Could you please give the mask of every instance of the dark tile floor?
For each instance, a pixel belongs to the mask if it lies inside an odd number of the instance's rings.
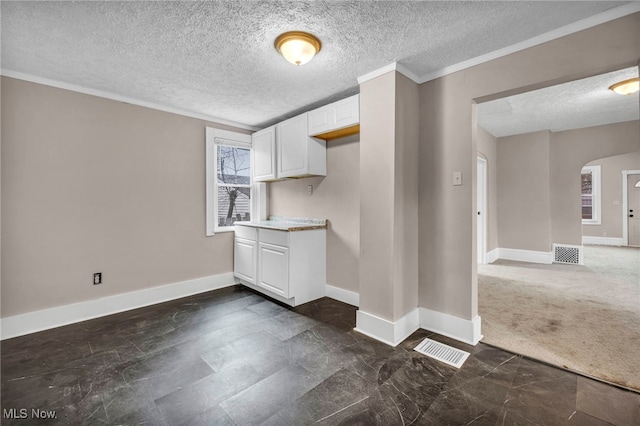
[[[356,308],[327,298],[295,308],[287,308],[239,286],[234,287],[4,341],[1,346],[2,424],[64,424],[239,425],[252,424],[275,425],[337,424],[360,425],[535,425],[640,425],[640,394],[625,391],[482,344],[473,347],[421,330],[394,349],[353,331]],[[459,370],[424,356],[411,349],[427,336],[473,353]],[[54,414],[57,418],[45,420],[34,417]]]

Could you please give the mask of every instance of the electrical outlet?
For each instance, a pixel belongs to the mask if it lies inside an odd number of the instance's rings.
[[[453,185],[456,186],[461,186],[462,184],[462,172],[458,171],[454,171],[453,174]]]
[[[307,188],[307,195],[312,195],[313,193],[313,187],[312,185],[308,185]]]
[[[102,282],[102,273],[94,273],[93,276],[93,284],[96,285],[101,284]]]

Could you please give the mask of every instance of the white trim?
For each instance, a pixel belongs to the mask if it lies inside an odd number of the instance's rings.
[[[622,245],[627,246],[629,245],[628,232],[628,208],[629,210],[628,201],[628,182],[627,184],[628,176],[631,175],[640,174],[640,170],[622,170],[622,197],[623,201],[622,206],[622,231],[623,235],[622,237],[623,241]]]
[[[216,147],[214,140],[214,129],[206,126],[205,131],[205,161],[206,179],[205,183],[206,213],[206,236],[214,236],[216,229],[216,210],[217,202],[215,194],[216,189],[215,182],[216,175],[215,158]],[[213,167],[209,165],[213,163]]]
[[[365,312],[361,310],[356,311],[356,326],[354,330],[386,344],[395,347],[419,328],[419,310],[416,308],[395,322],[390,321]]]
[[[477,236],[483,237],[477,241],[477,263],[483,264],[487,264],[487,192],[487,167],[488,163],[486,159],[479,156],[477,158],[477,181],[476,185],[477,189],[476,206],[477,210],[480,214],[479,219],[481,223],[481,227],[476,232]]]
[[[575,22],[521,42],[444,68],[423,75],[416,81],[420,84],[493,60],[503,57],[516,52],[542,44],[601,24],[635,13],[640,11],[640,2],[635,1],[606,11]]]
[[[582,225],[601,225],[601,165],[594,165],[592,166],[586,166],[581,169],[581,174],[591,173],[592,177],[592,191],[591,195],[592,199],[592,219],[582,219]]]
[[[582,236],[582,244],[598,245],[615,246],[624,246],[627,244],[623,238],[605,237],[587,236]]]
[[[359,306],[359,293],[351,291],[341,288],[326,284],[326,296],[335,300],[355,306]]]
[[[101,298],[7,317],[0,319],[1,340],[6,339],[83,321],[164,302],[192,295],[235,285],[237,281],[231,272],[189,280]]]
[[[402,74],[414,82],[418,84],[420,80],[418,76],[414,73],[401,64],[400,63],[396,63],[396,71]]]
[[[498,248],[498,258],[501,259],[517,261],[545,264],[553,264],[553,251],[545,252],[525,250],[520,249],[502,248]]]
[[[241,129],[255,131],[259,130],[259,128],[241,123],[203,114],[141,100],[109,92],[72,84],[19,72],[2,68],[0,71],[0,75],[44,85],[89,95],[126,103],[147,108],[202,120],[210,122],[232,126]]]
[[[487,263],[489,264],[493,263],[497,260],[499,259],[499,248],[495,248],[487,253]]]
[[[389,72],[396,71],[402,74],[406,77],[419,84],[419,79],[416,74],[415,74],[402,65],[397,63],[398,62],[394,62],[387,65],[357,78],[358,84],[361,84],[365,82],[373,79],[383,75]]]
[[[229,146],[251,150],[252,148],[252,139],[251,135],[209,127],[205,128],[205,156],[206,180],[205,184],[206,212],[206,236],[212,236],[218,233],[234,231],[234,226],[219,226],[218,209],[218,186],[233,186],[231,185],[219,185],[217,178],[217,146]],[[250,213],[251,219],[262,215],[263,210],[265,203],[264,197],[260,196],[258,202],[254,199],[256,192],[267,188],[263,185],[253,185],[252,173],[250,173],[248,185],[236,185],[250,188]],[[249,167],[253,166],[252,159]]]
[[[476,316],[471,320],[466,319],[421,307],[419,310],[419,323],[421,328],[449,337],[468,344],[475,345],[482,339],[481,328],[481,316]]]

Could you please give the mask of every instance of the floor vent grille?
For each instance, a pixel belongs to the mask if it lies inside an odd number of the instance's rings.
[[[470,354],[467,352],[454,348],[436,341],[426,338],[413,349],[418,352],[457,368],[460,368]]]
[[[562,245],[558,244],[554,244],[553,247],[554,258],[554,262],[559,263],[574,264],[583,265],[582,255],[582,251],[584,249],[580,246]]]

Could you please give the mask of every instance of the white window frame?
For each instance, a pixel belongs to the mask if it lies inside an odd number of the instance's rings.
[[[217,146],[220,145],[244,148],[251,150],[252,146],[251,141],[251,135],[213,128],[207,127],[206,132],[205,154],[206,158],[206,236],[212,236],[217,233],[234,231],[235,226],[219,226],[218,213],[218,192],[217,169]],[[251,199],[250,215],[252,220],[259,220],[266,215],[266,189],[264,184],[255,184],[253,181],[253,170],[250,175]],[[253,169],[253,155],[251,155],[251,166]]]
[[[582,219],[582,225],[601,225],[601,165],[594,165],[592,166],[586,166],[581,169],[581,174],[591,173],[592,177],[592,219]]]

